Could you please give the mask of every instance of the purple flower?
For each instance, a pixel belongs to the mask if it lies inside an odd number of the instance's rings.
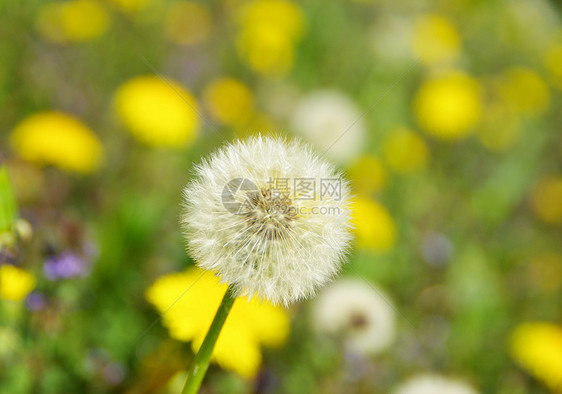
[[[79,255],[73,252],[64,252],[59,255],[48,257],[44,264],[43,269],[44,276],[51,280],[55,280],[81,276],[86,276],[88,273],[88,265],[85,259]]]
[[[32,293],[28,295],[25,302],[28,309],[32,311],[38,311],[44,309],[47,303],[47,298],[42,293],[36,292],[32,292]]]

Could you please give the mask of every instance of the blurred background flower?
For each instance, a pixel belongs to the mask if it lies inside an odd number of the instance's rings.
[[[464,382],[459,380],[450,379],[436,375],[421,375],[411,378],[394,391],[395,394],[473,394],[477,394],[477,392]]]
[[[179,148],[192,143],[197,138],[200,121],[195,97],[178,83],[169,79],[155,76],[139,76],[126,82],[115,92],[114,103],[117,114],[128,129],[138,140],[148,145],[157,147],[159,146]]]
[[[196,2],[184,1],[176,1],[169,6],[165,23],[165,34],[170,41],[179,45],[192,46],[201,44],[208,40],[212,30],[213,25],[211,12],[205,4]]]
[[[426,14],[420,16],[414,21],[412,35],[412,50],[422,64],[430,66],[449,64],[459,57],[461,45],[459,34],[453,22],[446,15],[432,14]]]
[[[323,290],[313,305],[313,322],[317,331],[341,335],[346,350],[359,355],[369,355],[381,353],[392,344],[395,338],[395,315],[394,310],[387,296],[381,291],[359,279],[342,279]]]
[[[514,360],[524,368],[530,371],[533,375],[542,380],[555,392],[562,388],[562,327],[550,323],[540,322],[530,322],[521,324],[515,328],[511,338],[511,353]]]
[[[185,341],[191,341],[194,352],[198,350],[206,334],[226,289],[227,285],[219,283],[219,279],[210,272],[193,268],[183,273],[171,274],[158,279],[147,291],[146,297],[161,313],[164,325],[168,327],[171,337]],[[260,346],[274,347],[282,345],[287,339],[289,332],[289,317],[281,307],[276,307],[267,302],[260,302],[255,298],[241,297],[236,301],[220,334],[212,356],[223,368],[234,371],[244,377],[249,378],[253,377],[258,373],[262,358]]]
[[[260,0],[248,2],[241,6],[235,17],[239,29],[236,42],[239,56],[253,70],[267,77],[273,77],[287,74],[292,67],[295,60],[295,45],[303,34],[304,26],[304,16],[297,3],[285,0]]]
[[[248,123],[254,112],[254,101],[253,94],[249,88],[243,83],[233,78],[224,77],[213,81],[205,87],[203,94],[204,100],[209,112],[214,119],[223,124],[234,126],[240,126]]]
[[[421,137],[407,129],[398,129],[389,134],[383,142],[382,147],[384,157],[389,167],[398,173],[404,174],[416,171],[426,166],[429,156],[429,150],[425,142]]]
[[[366,131],[359,108],[347,97],[342,93],[334,91],[315,91],[303,97],[297,104],[291,120],[292,126],[297,133],[316,146],[320,152],[332,159],[342,163],[348,162],[362,152],[366,138]]]
[[[108,28],[110,20],[110,16],[104,7],[100,2],[93,0],[70,0],[68,1],[44,4],[39,14],[36,24],[38,32],[47,40],[59,43],[72,42],[82,42],[94,40],[101,36]]]
[[[387,251],[393,247],[396,237],[396,227],[392,217],[385,207],[378,202],[365,197],[357,197],[353,202],[352,208],[353,210],[353,222],[355,229],[356,241],[358,246],[365,249],[382,252]]]
[[[476,80],[463,72],[455,71],[433,77],[424,82],[417,93],[414,103],[414,111],[419,124],[430,135],[440,139],[449,140],[458,140],[469,134],[480,119],[482,110],[480,86]]]
[[[88,173],[98,169],[103,157],[103,147],[95,134],[80,121],[72,116],[59,112],[40,112],[27,117],[16,126],[11,135],[11,142],[14,149],[22,158],[38,164],[54,165],[64,170],[82,173]]]
[[[22,300],[32,291],[36,284],[36,279],[32,274],[25,270],[9,264],[4,264],[0,266],[0,298],[5,300],[20,301]]]

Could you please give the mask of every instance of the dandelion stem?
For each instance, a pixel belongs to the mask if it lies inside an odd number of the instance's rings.
[[[221,330],[236,298],[233,294],[233,290],[230,286],[226,292],[207,334],[189,370],[187,380],[183,389],[182,394],[197,394],[202,383],[209,365],[210,359],[212,352]]]

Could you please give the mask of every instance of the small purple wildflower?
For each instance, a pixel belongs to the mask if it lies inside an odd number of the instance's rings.
[[[38,311],[44,309],[47,304],[47,300],[45,295],[41,293],[37,292],[33,292],[27,296],[25,303],[27,308],[32,311]]]
[[[85,259],[81,256],[73,252],[64,252],[59,255],[48,257],[44,264],[43,269],[44,276],[51,280],[55,280],[76,277],[82,277],[88,275],[88,265]]]

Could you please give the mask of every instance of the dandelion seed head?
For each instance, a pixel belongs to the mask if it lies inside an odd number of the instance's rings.
[[[188,244],[188,250],[200,268],[214,271],[225,282],[233,286],[238,295],[256,296],[274,303],[286,305],[313,295],[317,289],[330,280],[337,274],[347,253],[352,236],[351,232],[348,184],[331,164],[316,156],[309,147],[298,142],[277,138],[259,136],[230,144],[216,152],[196,167],[194,180],[184,189],[184,209],[182,223]],[[324,193],[321,186],[329,183],[338,193]],[[305,191],[301,186],[304,181],[309,186]]]
[[[411,378],[394,391],[394,394],[479,394],[476,390],[463,381],[455,379],[443,377],[438,375],[426,374],[418,375]]]
[[[346,349],[350,353],[363,356],[379,354],[391,346],[395,340],[396,332],[396,316],[390,300],[380,289],[359,279],[346,278],[337,281],[323,290],[313,305],[312,312],[314,327],[318,332],[322,332],[341,335]]]

